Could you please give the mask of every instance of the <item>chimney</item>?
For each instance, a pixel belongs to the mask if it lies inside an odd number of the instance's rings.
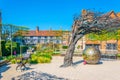
[[[62,26],[60,26],[60,31],[62,31]]]
[[[87,12],[84,8],[82,11],[82,15],[86,15],[87,13]]]
[[[36,34],[40,33],[39,32],[39,26],[37,26],[36,29]]]
[[[50,31],[52,31],[52,27],[50,27]]]

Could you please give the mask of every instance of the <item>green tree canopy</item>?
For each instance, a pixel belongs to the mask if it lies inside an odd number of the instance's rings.
[[[98,40],[102,41],[109,40],[120,40],[120,30],[114,31],[114,30],[110,32],[102,31],[102,33],[99,33],[95,34],[97,33],[93,33],[87,34],[87,36],[86,37],[90,40]]]

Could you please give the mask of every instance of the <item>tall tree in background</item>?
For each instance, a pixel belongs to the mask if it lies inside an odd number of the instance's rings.
[[[19,35],[16,36],[21,37],[22,33],[19,31],[26,31],[27,27],[19,26],[18,26],[11,24],[1,24],[2,26],[1,35],[1,39],[6,40],[4,41],[9,41],[10,39],[11,43],[11,56],[12,58],[13,50],[13,39],[16,35],[16,33],[20,32]]]
[[[72,37],[70,42],[69,47],[64,58],[64,64],[61,66],[64,67],[71,66],[73,63],[73,55],[76,43],[77,43],[77,41],[85,35],[91,33],[98,33],[100,34],[104,29],[107,33],[108,32],[115,30],[118,30],[116,29],[120,28],[120,18],[117,16],[109,16],[114,13],[113,12],[113,11],[110,12],[106,14],[102,14],[99,12],[95,12],[87,10],[88,11],[84,10],[81,12],[85,14],[82,14],[78,16],[77,15],[74,19],[74,22],[72,28]]]
[[[23,35],[26,34],[27,34],[27,32],[28,28],[23,26],[18,26],[9,24],[10,28],[10,34],[11,44],[11,57],[13,52],[12,51],[13,51],[12,48],[12,41],[15,36],[21,37],[20,38],[21,42],[22,42]],[[21,52],[21,46],[20,48],[20,54]],[[21,44],[20,43],[20,45],[21,45]]]
[[[11,56],[12,58],[13,50],[13,34],[17,32],[19,27],[20,26],[18,26],[11,24],[2,24],[3,30],[2,31],[3,35],[2,33],[3,37],[2,37],[5,41],[10,40],[11,42]],[[6,36],[6,37],[5,38],[5,36]]]
[[[19,38],[21,43],[20,44],[20,54],[22,54],[21,45],[23,45],[23,41],[24,35],[28,34],[28,32],[29,28],[25,26],[20,26],[19,25],[18,30],[14,35],[14,37],[18,37]]]
[[[6,41],[7,41],[10,34],[9,27],[9,26],[1,24],[3,25],[2,28],[2,39]]]
[[[19,31],[25,31],[29,29],[27,27],[12,25],[14,24],[2,24],[2,19],[1,15],[2,17],[1,13],[1,9],[0,12],[0,56],[2,56],[2,52],[1,48],[2,50],[1,44],[1,40],[6,40],[4,41],[11,40],[11,55],[11,57],[13,52],[12,51],[13,51],[12,48],[12,40],[14,36],[15,33]],[[16,36],[20,36],[22,35],[18,35]],[[22,34],[21,32],[20,34]]]
[[[1,50],[2,46],[1,48],[1,43],[2,31],[2,19],[1,15],[2,17],[1,13],[1,9],[0,11],[0,56],[2,56],[2,48]]]
[[[13,34],[17,31],[18,27],[14,25],[10,24],[8,24],[10,28],[10,34],[11,46],[11,56],[12,58],[13,50]]]

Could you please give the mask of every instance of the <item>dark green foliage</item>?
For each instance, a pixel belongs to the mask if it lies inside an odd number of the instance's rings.
[[[119,54],[118,52],[117,57],[120,57],[120,53]]]
[[[69,47],[67,46],[62,46],[63,49],[67,49]]]
[[[78,50],[80,47],[80,45],[78,45],[77,48]]]
[[[30,60],[30,63],[35,64],[39,63],[38,62],[36,58],[35,60]]]
[[[6,41],[8,42],[4,41],[1,41],[2,47],[2,56],[9,56],[11,53],[11,41]],[[13,50],[12,52],[16,51],[17,55],[19,53],[20,47],[18,43],[14,42],[12,42],[12,46]]]
[[[16,42],[17,46],[15,47],[14,52],[15,50],[18,55],[20,52],[20,44]]]
[[[5,49],[5,41],[2,40],[1,42],[2,52],[2,56],[4,56],[6,50]]]
[[[18,58],[23,57],[18,54],[17,56],[7,56],[1,57],[1,60],[5,60],[11,62],[13,64],[18,63],[16,62],[20,62],[20,60],[15,59]]]
[[[6,48],[5,55],[3,56],[7,56],[11,54],[11,41],[7,41],[5,45],[5,50]],[[13,54],[15,50],[18,55],[20,49],[20,45],[18,43],[14,42],[12,42],[12,46],[13,52],[12,50]]]
[[[3,60],[5,58],[1,57],[0,56],[0,60]]]
[[[120,53],[117,54],[117,59],[119,59],[120,61]]]
[[[10,57],[12,56],[7,56],[3,59],[9,61],[10,61],[16,58],[15,57],[15,56]]]
[[[30,47],[33,48],[35,50],[36,50],[36,46],[35,47],[34,45]]]
[[[21,48],[21,52],[24,53],[27,51],[28,47],[29,46],[22,45]]]

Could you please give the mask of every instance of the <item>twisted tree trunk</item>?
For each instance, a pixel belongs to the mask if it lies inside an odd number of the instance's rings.
[[[75,36],[74,34],[74,38],[71,39],[71,43],[69,44],[69,48],[67,50],[66,54],[64,58],[64,64],[60,67],[67,67],[72,65],[73,63],[73,55],[75,48],[75,46],[78,40],[83,37],[82,33],[81,35],[80,35]]]

